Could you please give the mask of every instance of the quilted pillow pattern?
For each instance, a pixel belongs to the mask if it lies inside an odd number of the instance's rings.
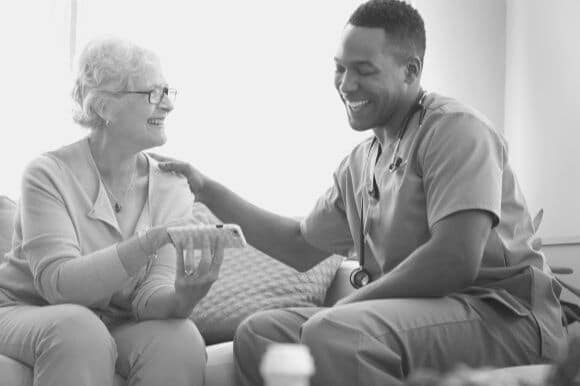
[[[8,198],[4,196],[0,196],[0,263],[4,258],[5,253],[11,249],[13,228],[13,222],[16,209],[16,205],[13,201]]]
[[[258,311],[277,308],[319,306],[323,304],[327,291],[344,257],[336,255],[331,256],[308,271],[301,273],[281,263],[252,247],[240,249],[226,249],[219,277],[208,293],[196,306],[191,316],[205,339],[207,345],[232,340],[236,329],[240,322],[248,316]],[[205,219],[211,223],[219,222],[203,204],[195,204],[194,216],[199,219]]]

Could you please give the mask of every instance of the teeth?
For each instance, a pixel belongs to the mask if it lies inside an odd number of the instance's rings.
[[[162,125],[164,121],[163,119],[151,118],[146,121],[150,124],[157,125]]]
[[[347,104],[351,109],[356,110],[360,109],[361,108],[365,105],[369,103],[369,101],[367,100],[363,100],[361,101],[348,101]]]

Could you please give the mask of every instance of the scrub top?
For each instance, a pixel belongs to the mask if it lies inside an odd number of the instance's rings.
[[[301,224],[301,230],[306,240],[315,247],[333,253],[349,254],[360,250],[361,202],[364,216],[365,267],[373,280],[390,271],[430,238],[432,228],[437,222],[453,213],[464,210],[484,210],[493,216],[493,227],[485,248],[479,272],[472,286],[461,291],[490,300],[516,314],[527,314],[531,311],[538,322],[542,336],[542,352],[548,356],[555,355],[560,348],[563,333],[561,309],[558,299],[561,289],[551,273],[543,254],[531,246],[535,236],[531,217],[513,171],[508,161],[508,151],[505,139],[480,113],[452,99],[430,92],[423,102],[427,112],[419,126],[420,113],[416,112],[411,118],[396,155],[396,139],[381,148],[380,142],[373,136],[355,147],[343,160],[333,175],[334,183],[318,201],[313,209]],[[395,157],[401,157],[400,166],[391,172],[387,169]],[[378,194],[369,194],[373,189],[373,174],[376,181]]]

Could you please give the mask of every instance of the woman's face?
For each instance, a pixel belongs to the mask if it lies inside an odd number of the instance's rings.
[[[164,124],[167,114],[173,110],[173,105],[167,95],[163,96],[161,102],[155,104],[149,103],[149,94],[122,93],[119,97],[112,99],[110,103],[111,119],[111,124],[107,129],[117,142],[138,151],[162,145],[167,141]],[[151,67],[134,80],[132,87],[125,91],[133,91],[148,92],[152,90],[167,87],[167,83],[158,67]]]

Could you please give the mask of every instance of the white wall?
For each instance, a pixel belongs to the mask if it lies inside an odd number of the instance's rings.
[[[303,215],[331,182],[331,174],[342,157],[369,133],[358,134],[350,129],[342,106],[333,87],[333,56],[344,24],[360,0],[271,2],[256,0],[193,3],[185,8],[181,1],[169,0],[161,8],[156,0],[84,0],[78,2],[78,48],[93,36],[109,33],[122,35],[154,49],[162,55],[168,80],[179,92],[175,110],[168,121],[168,143],[161,151],[188,160],[257,204],[280,213],[290,215]],[[0,157],[3,179],[2,193],[18,198],[18,185],[24,165],[40,153],[72,141],[84,134],[70,119],[69,93],[71,82],[68,66],[66,0],[28,0],[3,6],[3,10],[13,15],[3,26],[2,42],[6,55],[3,84],[10,92],[0,93],[0,97],[9,114],[3,118],[7,136]],[[427,22],[428,42],[424,79],[427,89],[458,97],[479,108],[501,127],[503,116],[503,87],[497,63],[503,61],[502,1],[450,0],[415,1]],[[472,67],[480,64],[483,69],[474,77]],[[494,33],[488,37],[485,25],[491,25]],[[476,52],[471,47],[473,41],[479,42]],[[32,7],[40,12],[29,14]]]
[[[181,2],[170,0],[160,9],[157,1],[139,0],[84,0],[79,2],[79,46],[92,36],[104,33],[119,33],[154,48],[163,56],[169,81],[179,89],[178,101],[168,127],[169,141],[163,152],[187,159],[258,204],[284,214],[303,215],[331,181],[331,174],[339,160],[367,134],[358,135],[349,128],[344,112],[332,85],[332,58],[343,24],[352,10],[361,2],[356,0],[325,1],[265,2],[258,0],[196,3],[188,12],[179,11]],[[546,241],[580,235],[579,167],[580,99],[575,96],[580,84],[576,71],[580,66],[580,56],[576,39],[580,32],[576,18],[580,10],[579,0],[413,0],[426,21],[427,49],[423,79],[425,88],[462,99],[485,113],[500,128],[504,128],[511,146],[512,161],[532,212],[543,206],[546,212],[541,232]],[[2,147],[0,152],[1,192],[16,198],[23,165],[39,153],[72,141],[84,133],[70,121],[70,74],[66,74],[66,18],[63,13],[65,0],[41,0],[4,3],[1,9],[12,16],[0,25],[1,38],[4,54],[0,74],[4,90],[0,97],[4,110]],[[218,15],[223,16],[218,29],[212,19]],[[139,18],[132,14],[138,8]]]
[[[505,0],[414,0],[413,4],[424,18],[427,37],[427,44],[423,77],[424,86],[429,90],[441,93],[458,99],[481,111],[501,130],[504,124],[504,85],[505,63]]]
[[[530,207],[536,209],[545,208],[544,222],[540,231],[547,243],[578,241],[580,233],[580,100],[578,94],[580,87],[580,52],[578,40],[580,36],[580,24],[577,19],[580,12],[580,0],[509,0],[507,4],[506,110],[505,119],[506,134],[511,144],[512,162],[518,174]]]
[[[418,8],[424,18],[427,32],[427,53],[423,79],[425,87],[457,98],[481,110],[504,132],[509,142],[511,159],[532,214],[544,207],[545,215],[540,232],[546,243],[580,242],[580,153],[577,149],[580,142],[580,76],[576,76],[576,69],[580,67],[580,51],[579,47],[580,25],[576,20],[580,10],[580,0],[414,0],[413,4]]]
[[[179,90],[175,107],[167,122],[168,143],[158,151],[192,162],[202,170],[258,205],[285,215],[304,215],[332,182],[332,172],[351,148],[370,134],[356,133],[349,127],[345,112],[333,85],[334,62],[333,57],[343,27],[349,15],[358,4],[357,0],[323,1],[299,0],[290,1],[238,0],[187,2],[179,0],[78,0],[78,49],[96,35],[111,34],[123,36],[155,50],[161,57],[169,84]],[[0,192],[16,198],[19,194],[19,181],[25,164],[40,153],[71,142],[85,132],[72,124],[69,99],[72,82],[68,70],[66,0],[24,0],[20,2],[0,2],[0,13],[12,16],[1,24],[0,42],[4,48],[2,66],[10,66],[1,72],[4,89],[0,97],[6,112],[3,116],[5,138],[0,158],[2,181]]]
[[[18,198],[20,191],[20,181],[25,165],[40,154],[73,141],[83,135],[84,131],[72,125],[70,97],[71,84],[66,52],[66,33],[67,27],[66,0],[24,0],[0,2],[0,13],[2,17],[0,24],[0,46],[2,50],[0,65],[0,104],[2,111],[2,118],[0,142],[0,195],[7,195],[13,198]]]

